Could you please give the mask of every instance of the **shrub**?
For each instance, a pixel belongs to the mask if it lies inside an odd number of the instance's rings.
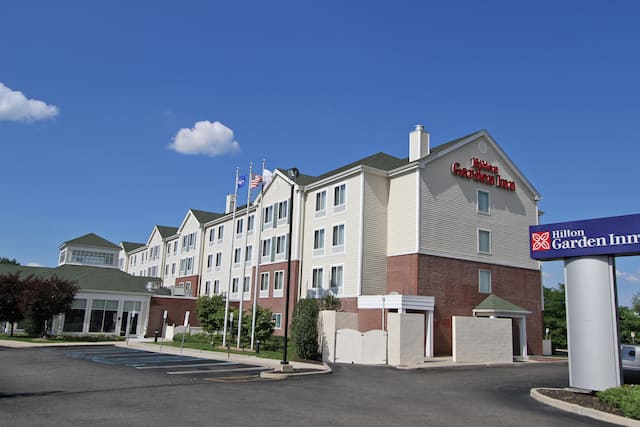
[[[620,409],[626,417],[640,419],[640,385],[624,385],[621,387],[608,389],[597,393],[597,396],[602,400]]]
[[[303,359],[316,359],[318,355],[318,337],[317,324],[319,307],[316,300],[307,298],[301,300],[296,304],[291,325],[292,331],[292,335],[295,351],[297,356]]]

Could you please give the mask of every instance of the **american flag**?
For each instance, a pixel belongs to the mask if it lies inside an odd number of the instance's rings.
[[[250,182],[250,189],[256,188],[262,181],[262,176],[257,174],[253,174],[252,178]]]

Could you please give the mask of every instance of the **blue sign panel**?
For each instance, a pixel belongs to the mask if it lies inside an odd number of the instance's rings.
[[[635,255],[640,254],[640,214],[630,215],[568,222],[533,226],[530,226],[530,250],[531,258],[538,260],[551,260],[564,258],[597,255]]]

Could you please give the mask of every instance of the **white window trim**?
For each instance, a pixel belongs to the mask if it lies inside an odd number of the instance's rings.
[[[476,206],[476,212],[483,215],[491,215],[491,194],[489,191],[482,189],[477,189]],[[481,192],[487,194],[488,199],[487,208],[487,212],[482,211],[478,208],[480,208],[480,198],[479,196]]]
[[[274,317],[274,329],[280,330],[281,328],[282,330],[282,313],[273,313]],[[277,321],[276,318],[280,317],[280,322]],[[279,327],[278,324],[278,323],[280,323]]]
[[[283,297],[284,293],[285,281],[285,277],[284,270],[278,270],[274,272],[273,297],[275,298],[279,298]],[[275,281],[276,273],[282,273],[282,277],[283,281],[281,289],[276,289],[275,286]]]
[[[286,257],[288,241],[288,236],[289,235],[286,234],[282,235],[276,236],[275,243],[275,247],[271,250],[274,250],[274,260],[277,261],[281,261],[285,259]],[[284,240],[284,243],[283,252],[279,253],[277,252],[278,242],[279,238],[280,239]]]
[[[268,298],[269,296],[270,280],[270,272],[261,272],[260,275],[259,297],[260,298]],[[265,290],[262,289],[262,279],[265,275],[266,276],[267,284],[267,289]]]
[[[492,241],[491,230],[479,228],[477,228],[476,238],[477,244],[477,252],[480,254],[487,255],[491,255]],[[482,251],[480,249],[480,233],[481,231],[488,232],[489,234],[489,250],[488,252]]]
[[[491,294],[492,292],[492,274],[491,270],[482,269],[478,269],[478,289],[479,293]],[[483,291],[481,288],[481,278],[482,272],[488,272],[489,276],[489,287],[488,291]]]
[[[331,235],[331,254],[340,254],[345,253],[346,249],[346,226],[344,222],[340,222],[342,223],[337,223],[332,225],[331,230],[332,234]],[[343,227],[343,241],[342,245],[333,245],[333,236],[334,228],[339,226],[342,225]]]
[[[285,200],[277,203],[277,212],[274,212],[275,217],[276,215],[277,226],[280,226],[288,223],[288,219],[290,207],[289,205],[290,203],[289,199]],[[280,211],[280,207],[282,203],[286,203],[287,207],[286,209],[285,216],[281,218],[279,216]],[[274,211],[276,210],[274,207]]]
[[[325,189],[326,190],[317,191],[313,200],[314,206],[313,206],[315,218],[320,218],[326,216],[327,208],[327,190]],[[318,196],[318,195],[322,193],[324,193],[324,209],[318,210],[316,210],[316,204]]]
[[[342,184],[334,185],[333,188],[333,202],[332,206],[333,208],[333,213],[342,213],[346,211],[347,189],[346,183],[342,183]],[[338,205],[335,204],[335,188],[343,186],[344,185],[345,189],[344,196],[344,201],[342,204]]]
[[[326,270],[325,266],[311,266],[311,275],[310,286],[307,290],[313,292],[312,298],[320,298],[324,292],[326,284],[325,275]],[[314,270],[322,270],[322,282],[319,287],[313,287],[314,283],[313,284],[314,276]]]
[[[332,292],[333,292],[335,296],[340,296],[344,295],[344,280],[345,270],[344,263],[336,263],[338,264],[333,264],[330,266],[329,273],[328,289]],[[332,269],[335,267],[342,267],[342,285],[338,287],[336,287],[331,286],[331,282],[332,276],[331,278]],[[337,292],[334,292],[334,289],[337,288]]]

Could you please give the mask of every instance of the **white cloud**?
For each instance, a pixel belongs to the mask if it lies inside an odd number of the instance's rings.
[[[36,262],[30,262],[26,264],[28,265],[26,266],[31,267],[42,267],[42,265]]]
[[[636,283],[640,283],[640,275],[635,274],[618,270],[616,270],[616,276],[621,279],[628,282]]]
[[[218,121],[212,122],[206,120],[195,123],[194,128],[181,128],[173,139],[173,143],[168,147],[180,153],[187,154],[203,154],[213,157],[229,153],[239,152],[240,148],[239,143],[234,140],[234,135],[233,131]]]
[[[28,99],[21,91],[15,91],[0,83],[0,120],[13,121],[32,121],[51,118],[57,116],[59,111],[57,106],[49,105],[42,101],[33,99]]]

